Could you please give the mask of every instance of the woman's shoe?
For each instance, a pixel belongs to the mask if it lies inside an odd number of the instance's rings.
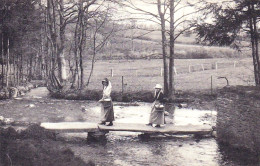
[[[159,125],[154,126],[159,128],[161,126]]]
[[[113,122],[111,122],[106,126],[113,126]]]
[[[149,124],[145,124],[148,126],[152,126],[152,123],[147,123]]]

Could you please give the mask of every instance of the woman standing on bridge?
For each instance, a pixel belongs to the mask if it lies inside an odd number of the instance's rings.
[[[162,90],[162,86],[160,84],[156,84],[155,88],[155,92],[154,101],[150,115],[149,122],[147,125],[153,126],[151,125],[155,124],[155,127],[162,127],[159,125],[163,125],[164,123],[164,107],[163,102],[164,104],[164,95]]]
[[[103,89],[103,96],[101,100],[98,101],[101,103],[101,122],[99,124],[105,125],[107,121],[108,122],[109,122],[108,126],[112,126],[113,125],[114,117],[114,113],[112,100],[110,96],[112,90],[112,86],[110,81],[106,78],[102,81]]]

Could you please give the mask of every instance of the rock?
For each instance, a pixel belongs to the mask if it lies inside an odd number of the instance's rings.
[[[11,98],[16,98],[18,96],[18,92],[19,92],[17,88],[13,87],[10,87],[9,89],[10,93],[9,94]]]
[[[5,118],[2,116],[0,116],[0,121],[4,121]]]
[[[0,90],[0,99],[5,99],[9,98],[9,96],[10,94],[8,89],[6,88],[4,88]]]
[[[17,88],[19,91],[21,95],[22,91],[24,93],[27,91],[25,87],[23,86],[18,86]]]
[[[20,95],[23,96],[26,94],[24,92],[20,92]]]
[[[81,110],[82,112],[86,112],[88,110],[84,107],[86,106],[81,106]]]
[[[4,125],[4,117],[2,116],[0,116],[0,125]]]
[[[188,104],[187,106],[187,103],[181,103],[177,106],[180,108],[187,108]]]
[[[213,131],[211,135],[212,137],[217,138],[217,132],[215,131]]]
[[[42,99],[42,97],[38,96],[33,96],[34,99]]]
[[[30,83],[27,83],[27,86],[29,90],[34,88],[34,85]]]
[[[32,108],[36,107],[35,104],[30,104],[26,107]]]
[[[5,118],[2,116],[0,116],[0,125],[9,125],[14,123],[15,122],[14,119],[10,118]]]
[[[13,123],[14,123],[14,119],[10,118],[5,118],[3,122],[4,122],[5,125],[9,125]]]

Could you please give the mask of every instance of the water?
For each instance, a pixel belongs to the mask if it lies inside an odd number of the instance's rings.
[[[251,166],[257,166],[257,163],[250,163],[251,161],[246,155],[233,152],[219,146],[214,138],[195,139],[191,136],[175,136],[165,135],[144,140],[137,136],[141,133],[125,132],[111,132],[106,135],[106,141],[102,142],[94,142],[86,143],[87,133],[59,134],[58,139],[63,146],[71,148],[75,155],[87,162],[90,160],[94,161],[97,165],[137,166],[152,165],[156,166],[160,165],[177,166],[242,166],[246,165]],[[98,122],[100,106],[97,102],[89,101],[58,100],[47,97],[48,92],[43,88],[39,88],[34,90],[26,96],[17,100],[12,100],[0,101],[0,116],[9,117],[18,120],[23,120],[37,122],[82,121]],[[177,108],[173,118],[166,117],[166,123],[173,123],[176,125],[186,125],[190,124],[199,125],[215,125],[217,112],[213,111],[209,111],[182,109]],[[148,123],[149,113],[151,109],[151,103],[138,103],[140,106],[124,106],[126,103],[115,103],[115,114],[116,122],[125,123]],[[86,111],[82,112],[80,107],[85,107]],[[32,108],[30,105],[34,105]]]

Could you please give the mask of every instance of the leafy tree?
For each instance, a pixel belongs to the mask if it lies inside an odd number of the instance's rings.
[[[230,1],[222,1],[222,3],[213,3],[205,2],[204,6],[208,9],[205,13],[204,11],[205,21],[208,16],[212,17],[212,22],[208,22],[204,21],[201,23],[197,24],[196,29],[200,41],[210,45],[231,46],[237,49],[241,49],[242,46],[240,41],[243,34],[247,34],[250,38],[253,62],[254,66],[254,70],[255,80],[256,86],[260,86],[260,66],[258,46],[259,40],[259,31],[260,7],[260,0],[232,0]]]
[[[23,76],[26,75],[26,79],[29,80],[33,77],[32,69],[32,65],[28,65],[28,66],[24,72],[24,62],[29,63],[36,59],[36,54],[38,54],[38,48],[39,46],[36,41],[38,40],[35,34],[39,33],[40,24],[39,19],[39,15],[37,7],[38,0],[0,0],[0,18],[1,52],[1,62],[2,66],[1,71],[2,78],[4,78],[1,82],[2,86],[9,86],[9,82],[13,85],[17,85],[24,79]],[[31,49],[26,49],[29,47]],[[28,72],[28,74],[25,73]]]

